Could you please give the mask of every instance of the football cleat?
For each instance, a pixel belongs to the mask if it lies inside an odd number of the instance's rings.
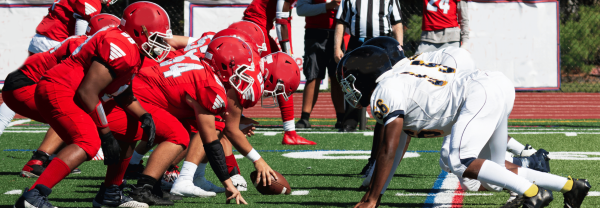
[[[34,189],[30,190],[26,188],[23,194],[19,198],[15,204],[13,208],[56,208],[49,202],[47,198],[49,194],[51,194],[52,190],[44,185],[37,184]]]
[[[72,174],[81,174],[81,170],[78,168],[76,168],[72,170],[71,173]]]
[[[584,199],[587,195],[589,190],[591,189],[591,185],[589,183],[586,179],[572,179],[569,175],[569,180],[573,180],[573,186],[571,190],[565,193],[563,193],[564,199],[564,207],[567,208],[576,208],[580,207]]]
[[[295,124],[295,128],[311,128],[310,122],[309,121],[304,119],[301,119]]]
[[[145,203],[151,206],[155,205],[160,206],[166,206],[175,205],[172,201],[164,199],[163,198],[152,193],[153,186],[148,184],[145,184],[145,185],[138,187],[131,185],[131,191],[128,193],[131,198],[136,201]]]
[[[550,153],[543,149],[539,149],[541,150],[536,151],[536,153],[531,155],[532,156],[524,157],[515,157],[513,158],[519,161],[520,161],[522,167],[524,167],[535,170],[543,172],[550,172],[550,167],[549,163],[550,157],[549,159],[548,154]]]
[[[368,162],[363,168],[360,173],[361,176],[362,174],[361,178],[366,178],[368,173],[369,173],[372,168],[374,167],[375,159],[370,157],[368,160]]]
[[[306,139],[297,134],[296,131],[287,131],[284,133],[284,137],[282,141],[282,144],[287,145],[316,145],[317,143]]]
[[[518,156],[521,157],[528,157],[536,153],[536,150],[532,148],[532,146],[528,144],[526,144],[525,147]]]
[[[230,180],[231,178],[233,184],[237,189],[239,191],[247,191],[247,183],[245,179],[240,174],[236,174],[230,177]]]
[[[170,192],[172,195],[188,197],[198,197],[202,198],[211,197],[215,197],[216,193],[214,192],[205,190],[195,185],[192,181],[186,180],[182,180],[180,179],[175,182],[172,187]]]
[[[41,151],[37,150],[33,152],[33,154],[31,158],[22,169],[20,173],[20,176],[30,178],[36,178],[40,176],[43,172],[46,166],[49,164],[50,160],[49,161],[50,156],[48,153]]]
[[[195,186],[199,187],[203,190],[217,193],[221,193],[225,192],[225,188],[220,187],[215,185],[209,181],[203,176],[201,177],[194,178],[193,183]]]
[[[538,186],[538,192],[535,196],[531,197],[523,197],[523,208],[539,208],[548,206],[553,199],[553,197],[552,192]]]
[[[161,187],[164,189],[170,189],[175,181],[179,176],[180,174],[179,167],[176,165],[171,165],[164,174],[161,181]]]
[[[141,161],[137,164],[129,164],[126,170],[126,172],[124,176],[124,179],[138,179],[143,172],[145,168],[143,165],[143,160],[139,160]]]
[[[142,208],[149,207],[148,204],[135,201],[130,197],[123,194],[122,188],[116,185],[112,185],[108,188],[104,186],[104,183],[102,183],[99,191],[93,201],[93,208],[116,207]]]
[[[524,202],[524,200],[523,196],[518,195],[514,195],[513,197],[513,193],[517,194],[515,192],[511,192],[511,196],[505,205],[504,205],[500,208],[518,208],[522,206]]]

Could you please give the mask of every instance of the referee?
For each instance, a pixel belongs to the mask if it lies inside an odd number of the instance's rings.
[[[344,55],[341,46],[344,33],[348,29],[351,36],[348,44],[347,53],[361,46],[366,41],[372,38],[383,36],[390,36],[396,39],[403,46],[403,35],[401,19],[401,7],[398,0],[342,0],[336,16],[336,21],[334,45],[334,57],[336,62],[340,61]],[[343,127],[339,131],[346,132],[355,131],[359,120],[361,111],[353,109],[347,106],[345,113],[345,118],[343,122]]]

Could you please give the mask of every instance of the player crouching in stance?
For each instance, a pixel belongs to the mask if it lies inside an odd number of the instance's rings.
[[[511,82],[499,72],[485,72],[477,70],[469,71],[418,61],[406,61],[393,68],[384,49],[372,46],[363,46],[346,55],[338,64],[337,76],[344,90],[346,102],[358,108],[371,104],[371,110],[378,123],[383,124],[381,132],[382,138],[378,152],[371,188],[355,207],[375,207],[392,167],[396,150],[404,145],[401,135],[406,134],[416,137],[439,137],[449,135],[450,149],[448,158],[450,170],[458,176],[477,180],[513,191],[524,196],[524,207],[545,207],[553,200],[550,190],[564,192],[566,206],[579,207],[591,186],[585,179],[571,179],[527,169],[518,169],[519,175],[506,169],[504,161],[505,157],[507,132],[507,121],[513,105],[515,93]],[[479,154],[484,148],[489,149],[490,155],[485,158],[478,158]]]
[[[32,187],[27,189],[17,201],[14,207],[52,207],[47,198],[52,188],[83,162],[95,156],[101,145],[105,156],[104,165],[126,167],[132,150],[130,146],[120,146],[110,131],[100,98],[104,95],[123,101],[118,103],[130,114],[142,121],[145,134],[149,135],[149,142],[154,139],[154,123],[151,115],[130,94],[120,95],[130,85],[133,78],[138,71],[145,56],[159,62],[165,57],[170,47],[162,40],[171,36],[169,19],[165,11],[158,5],[148,2],[136,2],[126,8],[119,27],[104,28],[90,37],[68,58],[48,71],[37,85],[35,96],[36,105],[44,118],[67,145],[48,166]],[[115,200],[108,206],[147,207],[147,204],[134,201],[123,194],[118,186],[122,184],[122,180],[114,180],[124,174],[125,168],[120,168],[122,173],[114,174],[108,169],[105,182],[109,182],[104,194],[110,194]]]

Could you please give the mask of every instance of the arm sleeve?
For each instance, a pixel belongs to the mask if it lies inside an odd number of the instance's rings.
[[[402,96],[395,92],[400,92],[400,89],[395,88],[391,89],[385,89],[381,87],[377,87],[377,89],[373,93],[371,100],[371,108],[372,114],[375,118],[377,122],[385,126],[399,117],[403,117],[405,113],[406,106],[403,101]]]
[[[458,4],[457,9],[460,14],[460,19],[461,19],[460,23],[461,33],[461,41],[464,42],[468,42],[469,38],[469,34],[470,28],[469,29],[468,9],[468,2],[463,0],[458,2]]]
[[[395,25],[399,23],[401,23],[402,18],[401,17],[401,6],[398,0],[390,0],[390,7],[389,7],[391,11],[390,12],[389,20],[391,24],[391,25]]]
[[[312,4],[311,5],[311,0],[298,0],[297,5],[297,14],[300,16],[313,16],[321,14],[326,12],[326,3]]]
[[[85,35],[88,28],[88,21],[87,21],[77,14],[74,14],[74,18],[76,19],[74,35]]]
[[[336,18],[337,22],[339,22],[348,26],[350,25],[350,21],[352,16],[351,11],[352,6],[350,0],[342,0],[336,14]]]

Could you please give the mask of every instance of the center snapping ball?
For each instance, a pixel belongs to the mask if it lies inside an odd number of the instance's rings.
[[[278,179],[276,180],[270,175],[268,176],[272,178],[271,185],[268,185],[268,181],[266,186],[263,186],[263,182],[261,181],[260,180],[257,184],[256,182],[257,176],[257,171],[255,171],[251,173],[250,177],[252,181],[258,192],[264,195],[277,195],[284,194],[289,195],[291,192],[291,188],[289,184],[283,175],[282,175],[278,172],[274,171],[277,176]]]

